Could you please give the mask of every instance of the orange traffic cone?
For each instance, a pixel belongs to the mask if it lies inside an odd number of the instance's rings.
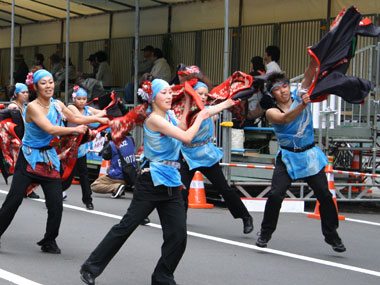
[[[360,152],[358,151],[353,151],[353,158],[351,164],[351,169],[355,170],[356,171],[360,171]],[[354,185],[351,189],[352,192],[359,192],[359,188],[355,186]],[[348,183],[356,183],[356,180],[350,179],[348,179]],[[361,183],[361,179],[359,179],[359,183]]]
[[[196,171],[190,186],[189,193],[189,199],[188,197],[189,203],[189,208],[212,208],[215,206],[212,204],[207,203],[206,198],[204,186],[203,179],[201,172],[197,171]]]
[[[325,170],[328,182],[328,187],[333,197],[333,199],[337,212],[338,212],[338,209],[336,197],[336,193],[334,180],[333,167],[333,161],[334,157],[330,156],[328,158],[328,164]],[[317,201],[314,213],[308,215],[309,218],[320,219],[320,213],[319,209],[320,203]],[[340,215],[338,214],[338,219],[341,220],[345,220],[345,216]]]
[[[100,177],[107,174],[107,169],[110,165],[110,160],[102,160],[102,161],[98,177]]]

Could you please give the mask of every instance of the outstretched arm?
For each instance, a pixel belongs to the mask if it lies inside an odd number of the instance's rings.
[[[306,69],[304,73],[304,77],[301,83],[301,88],[304,89],[309,89],[310,86],[313,80],[316,70],[316,69],[318,66],[318,64],[316,60],[312,57],[308,67]]]

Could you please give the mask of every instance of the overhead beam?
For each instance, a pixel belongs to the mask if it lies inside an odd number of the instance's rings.
[[[31,1],[48,7],[62,11],[66,12],[66,8],[63,8],[59,7],[43,2],[36,0],[29,0]],[[80,16],[84,16],[84,14],[72,11],[69,12],[72,14],[74,14]]]
[[[112,12],[111,10],[105,9],[95,6],[83,3],[81,5],[86,7],[94,9],[107,13]]]
[[[45,13],[39,12],[39,11],[28,8],[22,7],[24,6],[16,5],[15,6],[15,7],[31,12],[41,15],[49,17],[55,19],[59,19],[59,18]],[[11,6],[13,4],[0,0],[0,4],[1,3],[7,4]]]
[[[25,19],[29,21],[36,22],[34,23],[38,22],[37,20],[27,17],[21,15],[15,14],[16,17],[17,15],[17,17]],[[12,15],[12,13],[8,11],[0,9],[0,12],[6,13],[7,14]]]
[[[133,9],[135,9],[135,6],[120,2],[120,1],[113,0],[109,0],[109,2],[113,3],[126,7]]]

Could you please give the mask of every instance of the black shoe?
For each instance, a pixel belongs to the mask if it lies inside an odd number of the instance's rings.
[[[55,241],[50,241],[43,244],[42,245],[38,243],[37,244],[41,245],[41,249],[43,252],[55,254],[61,254],[61,250],[60,249],[57,245],[56,241],[54,240]]]
[[[146,218],[140,223],[141,225],[145,225],[149,223],[150,223],[150,219],[148,217]]]
[[[243,229],[244,234],[248,234],[252,232],[254,228],[253,224],[253,220],[251,216],[247,216],[242,218],[243,222],[244,230]]]
[[[265,237],[260,234],[258,238],[257,237],[256,246],[263,248],[266,248],[267,246],[268,241],[269,243],[270,238]]]
[[[90,285],[94,285],[95,283],[95,278],[92,273],[89,272],[82,269],[80,271],[80,277],[83,282]]]
[[[344,245],[340,239],[330,240],[325,238],[325,242],[332,246],[332,249],[337,252],[345,252],[346,250],[345,246]]]
[[[26,197],[33,199],[38,199],[41,197],[39,195],[34,192],[32,192]]]
[[[94,210],[94,206],[92,202],[88,203],[85,204],[87,209],[90,210]]]

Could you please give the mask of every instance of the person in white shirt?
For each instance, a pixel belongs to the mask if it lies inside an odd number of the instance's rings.
[[[280,51],[278,47],[276,46],[267,46],[265,50],[264,59],[266,63],[266,74],[269,74],[275,72],[282,72],[281,68],[280,67],[277,62],[279,61],[280,55]]]
[[[103,51],[99,51],[95,53],[95,57],[96,61],[99,65],[98,70],[96,74],[96,79],[102,82],[104,90],[105,89],[110,89],[112,86],[112,74],[111,69],[107,61],[108,57],[106,53]]]
[[[154,64],[150,73],[152,74],[154,78],[162,79],[166,81],[170,81],[171,79],[171,69],[165,58],[163,58],[163,54],[161,50],[157,48],[155,48],[153,54]]]

